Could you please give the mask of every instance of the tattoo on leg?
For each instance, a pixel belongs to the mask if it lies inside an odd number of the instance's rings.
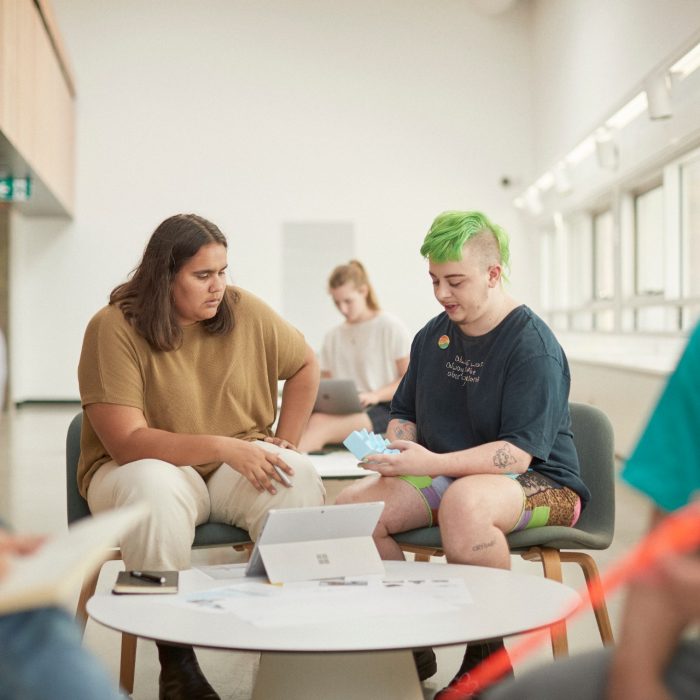
[[[397,421],[393,428],[396,439],[406,440],[415,442],[417,437],[416,425],[412,422],[404,419],[397,419]]]
[[[491,547],[495,545],[496,540],[495,539],[488,542],[475,545],[472,547],[472,551],[479,551],[484,550]]]
[[[500,469],[505,469],[514,464],[516,461],[515,457],[510,452],[510,445],[504,442],[503,446],[497,449],[494,455],[493,460],[494,465]]]

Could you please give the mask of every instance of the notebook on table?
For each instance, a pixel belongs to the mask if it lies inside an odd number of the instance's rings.
[[[179,571],[147,571],[141,572],[128,570],[119,572],[115,583],[112,590],[113,594],[173,594],[178,592],[178,587]]]
[[[330,414],[338,414],[342,415],[363,412],[364,410],[360,402],[357,387],[352,379],[321,379],[318,391],[316,402],[313,409],[314,412]]]
[[[246,568],[246,576],[267,576],[270,581],[275,583],[384,573],[384,567],[373,540],[372,535],[384,506],[383,502],[366,503],[270,510]]]

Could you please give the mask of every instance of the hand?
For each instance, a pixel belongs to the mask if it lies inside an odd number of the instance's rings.
[[[0,578],[1,580],[10,568],[12,556],[23,556],[34,552],[45,540],[45,536],[27,535],[17,535],[4,530],[0,530]]]
[[[694,555],[669,555],[660,560],[644,579],[647,584],[658,587],[668,598],[678,612],[687,620],[689,624],[700,619],[700,559]]]
[[[264,441],[275,445],[281,448],[286,449],[290,449],[298,452],[297,446],[290,442],[284,439],[274,436],[264,438]]]
[[[379,403],[379,398],[377,392],[370,391],[366,392],[360,392],[358,394],[361,405],[365,408]]]
[[[389,443],[389,448],[401,450],[399,454],[378,454],[368,455],[358,466],[375,471],[384,476],[420,475],[419,476],[439,474],[439,465],[440,455],[432,452],[417,443],[406,440],[397,440]]]
[[[267,491],[273,495],[277,492],[274,481],[287,487],[275,468],[276,466],[291,477],[294,473],[292,468],[288,466],[279,454],[265,450],[249,442],[235,438],[231,438],[231,449],[225,457],[224,462],[245,477],[260,492]]]

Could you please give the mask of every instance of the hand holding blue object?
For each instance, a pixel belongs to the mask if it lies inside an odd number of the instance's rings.
[[[397,454],[400,450],[388,449],[389,441],[379,435],[363,429],[359,431],[353,431],[342,443],[348,448],[358,460],[362,460],[367,456],[371,454]]]

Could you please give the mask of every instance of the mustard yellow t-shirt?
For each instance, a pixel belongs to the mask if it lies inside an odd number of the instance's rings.
[[[177,433],[220,435],[252,440],[271,435],[277,407],[277,382],[295,374],[303,364],[306,344],[302,334],[282,318],[260,299],[242,289],[229,287],[228,293],[235,321],[234,329],[227,335],[211,335],[198,323],[184,328],[182,345],[174,351],[155,351],[124,317],[120,309],[114,306],[105,306],[90,320],[85,334],[78,371],[82,407],[97,403],[124,405],[142,410],[149,426]],[[90,480],[97,469],[111,458],[97,436],[84,411],[78,477],[80,492],[85,498]],[[204,479],[212,473],[221,463],[194,465]],[[234,303],[234,288],[240,297]]]

